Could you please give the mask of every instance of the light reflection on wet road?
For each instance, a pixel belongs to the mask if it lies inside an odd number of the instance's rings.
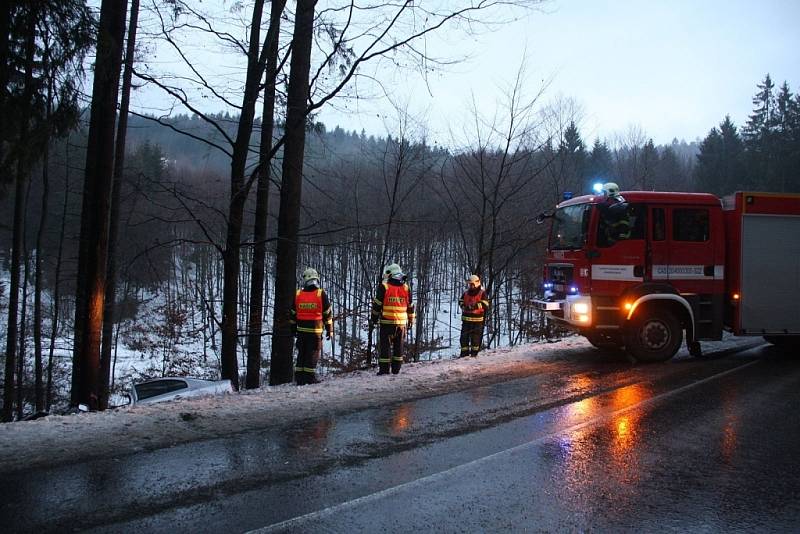
[[[0,514],[10,519],[12,530],[58,529],[68,525],[83,527],[117,521],[98,531],[242,531],[276,523],[284,531],[362,531],[633,530],[679,530],[776,529],[789,528],[800,514],[798,477],[784,475],[795,470],[794,454],[800,435],[800,361],[776,354],[772,347],[762,347],[717,360],[676,362],[659,366],[598,365],[596,370],[569,368],[453,394],[312,421],[295,427],[187,445],[115,460],[102,460],[38,472],[11,474],[0,479]],[[743,365],[748,367],[717,378],[708,378]]]

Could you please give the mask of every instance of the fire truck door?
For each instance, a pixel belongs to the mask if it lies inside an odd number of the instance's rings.
[[[695,331],[695,339],[720,339],[722,331],[724,277],[724,247],[721,241],[722,235],[721,211],[708,206],[675,206],[666,209],[666,240],[668,255],[665,263],[658,263],[665,258],[654,255],[652,269],[654,281],[667,280],[689,303],[693,311]]]
[[[591,266],[592,293],[596,295],[617,296],[629,288],[642,282],[645,274],[645,246],[646,210],[644,205],[637,204],[625,205],[624,213],[620,216],[603,209],[599,210],[597,231],[595,240],[598,253]]]
[[[667,214],[665,228],[668,256],[664,264],[660,263],[661,258],[653,258],[653,280],[668,280],[680,293],[711,294],[715,278],[722,279],[722,265],[716,265],[714,240],[711,235],[711,210],[706,206],[688,207],[671,207],[666,210]]]
[[[667,275],[669,262],[669,244],[667,238],[667,210],[665,207],[651,206],[649,217],[650,225],[648,236],[648,246],[647,271],[649,280],[663,280],[667,279]]]

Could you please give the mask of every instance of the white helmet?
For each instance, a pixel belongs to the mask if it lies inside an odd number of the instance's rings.
[[[388,265],[384,270],[384,278],[392,278],[396,280],[403,280],[404,275],[400,266],[395,263]]]
[[[620,193],[620,189],[617,184],[612,182],[607,183],[603,184],[602,189],[604,195],[608,198],[615,198],[619,197]]]
[[[472,274],[467,280],[467,285],[471,287],[478,287],[481,285],[481,281],[478,275]]]
[[[305,285],[307,285],[314,280],[319,281],[319,274],[315,269],[311,268],[307,268],[303,273],[302,277]]]

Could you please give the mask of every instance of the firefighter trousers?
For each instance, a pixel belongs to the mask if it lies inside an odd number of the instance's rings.
[[[406,326],[387,324],[380,324],[379,347],[379,374],[389,374],[390,365],[392,374],[399,374],[403,362],[404,342],[406,330]]]
[[[462,321],[462,325],[460,337],[460,357],[471,356],[476,356],[481,349],[481,345],[483,332],[483,322],[478,322]]]
[[[297,385],[313,384],[318,382],[315,372],[320,356],[322,347],[322,336],[311,333],[298,333],[296,344],[298,350],[297,361],[295,368],[295,380]]]

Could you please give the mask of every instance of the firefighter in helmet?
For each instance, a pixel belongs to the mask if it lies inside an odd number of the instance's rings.
[[[604,204],[600,204],[601,221],[601,236],[603,240],[600,246],[610,246],[620,240],[625,240],[630,238],[632,230],[632,223],[628,204],[620,194],[619,187],[616,183],[608,182],[601,187],[606,200]]]
[[[483,288],[479,276],[472,274],[467,281],[467,289],[459,299],[459,304],[462,314],[462,323],[460,339],[460,358],[468,356],[476,357],[481,349],[484,322],[490,303],[487,292]]]
[[[320,356],[322,347],[322,333],[326,332],[326,338],[330,339],[332,335],[332,307],[326,292],[321,288],[319,275],[315,269],[307,268],[303,273],[303,287],[297,290],[293,307],[290,312],[291,316],[290,320],[293,333],[296,337],[296,345],[298,350],[297,361],[295,368],[295,380],[297,385],[313,384],[318,382],[315,372]]]
[[[409,287],[406,282],[407,278],[398,264],[392,263],[385,268],[383,274],[383,281],[379,285],[373,302],[370,322],[380,324],[379,335],[379,369],[378,376],[388,374],[391,369],[392,374],[399,374],[403,362],[404,340],[408,328],[412,327],[415,314]]]

